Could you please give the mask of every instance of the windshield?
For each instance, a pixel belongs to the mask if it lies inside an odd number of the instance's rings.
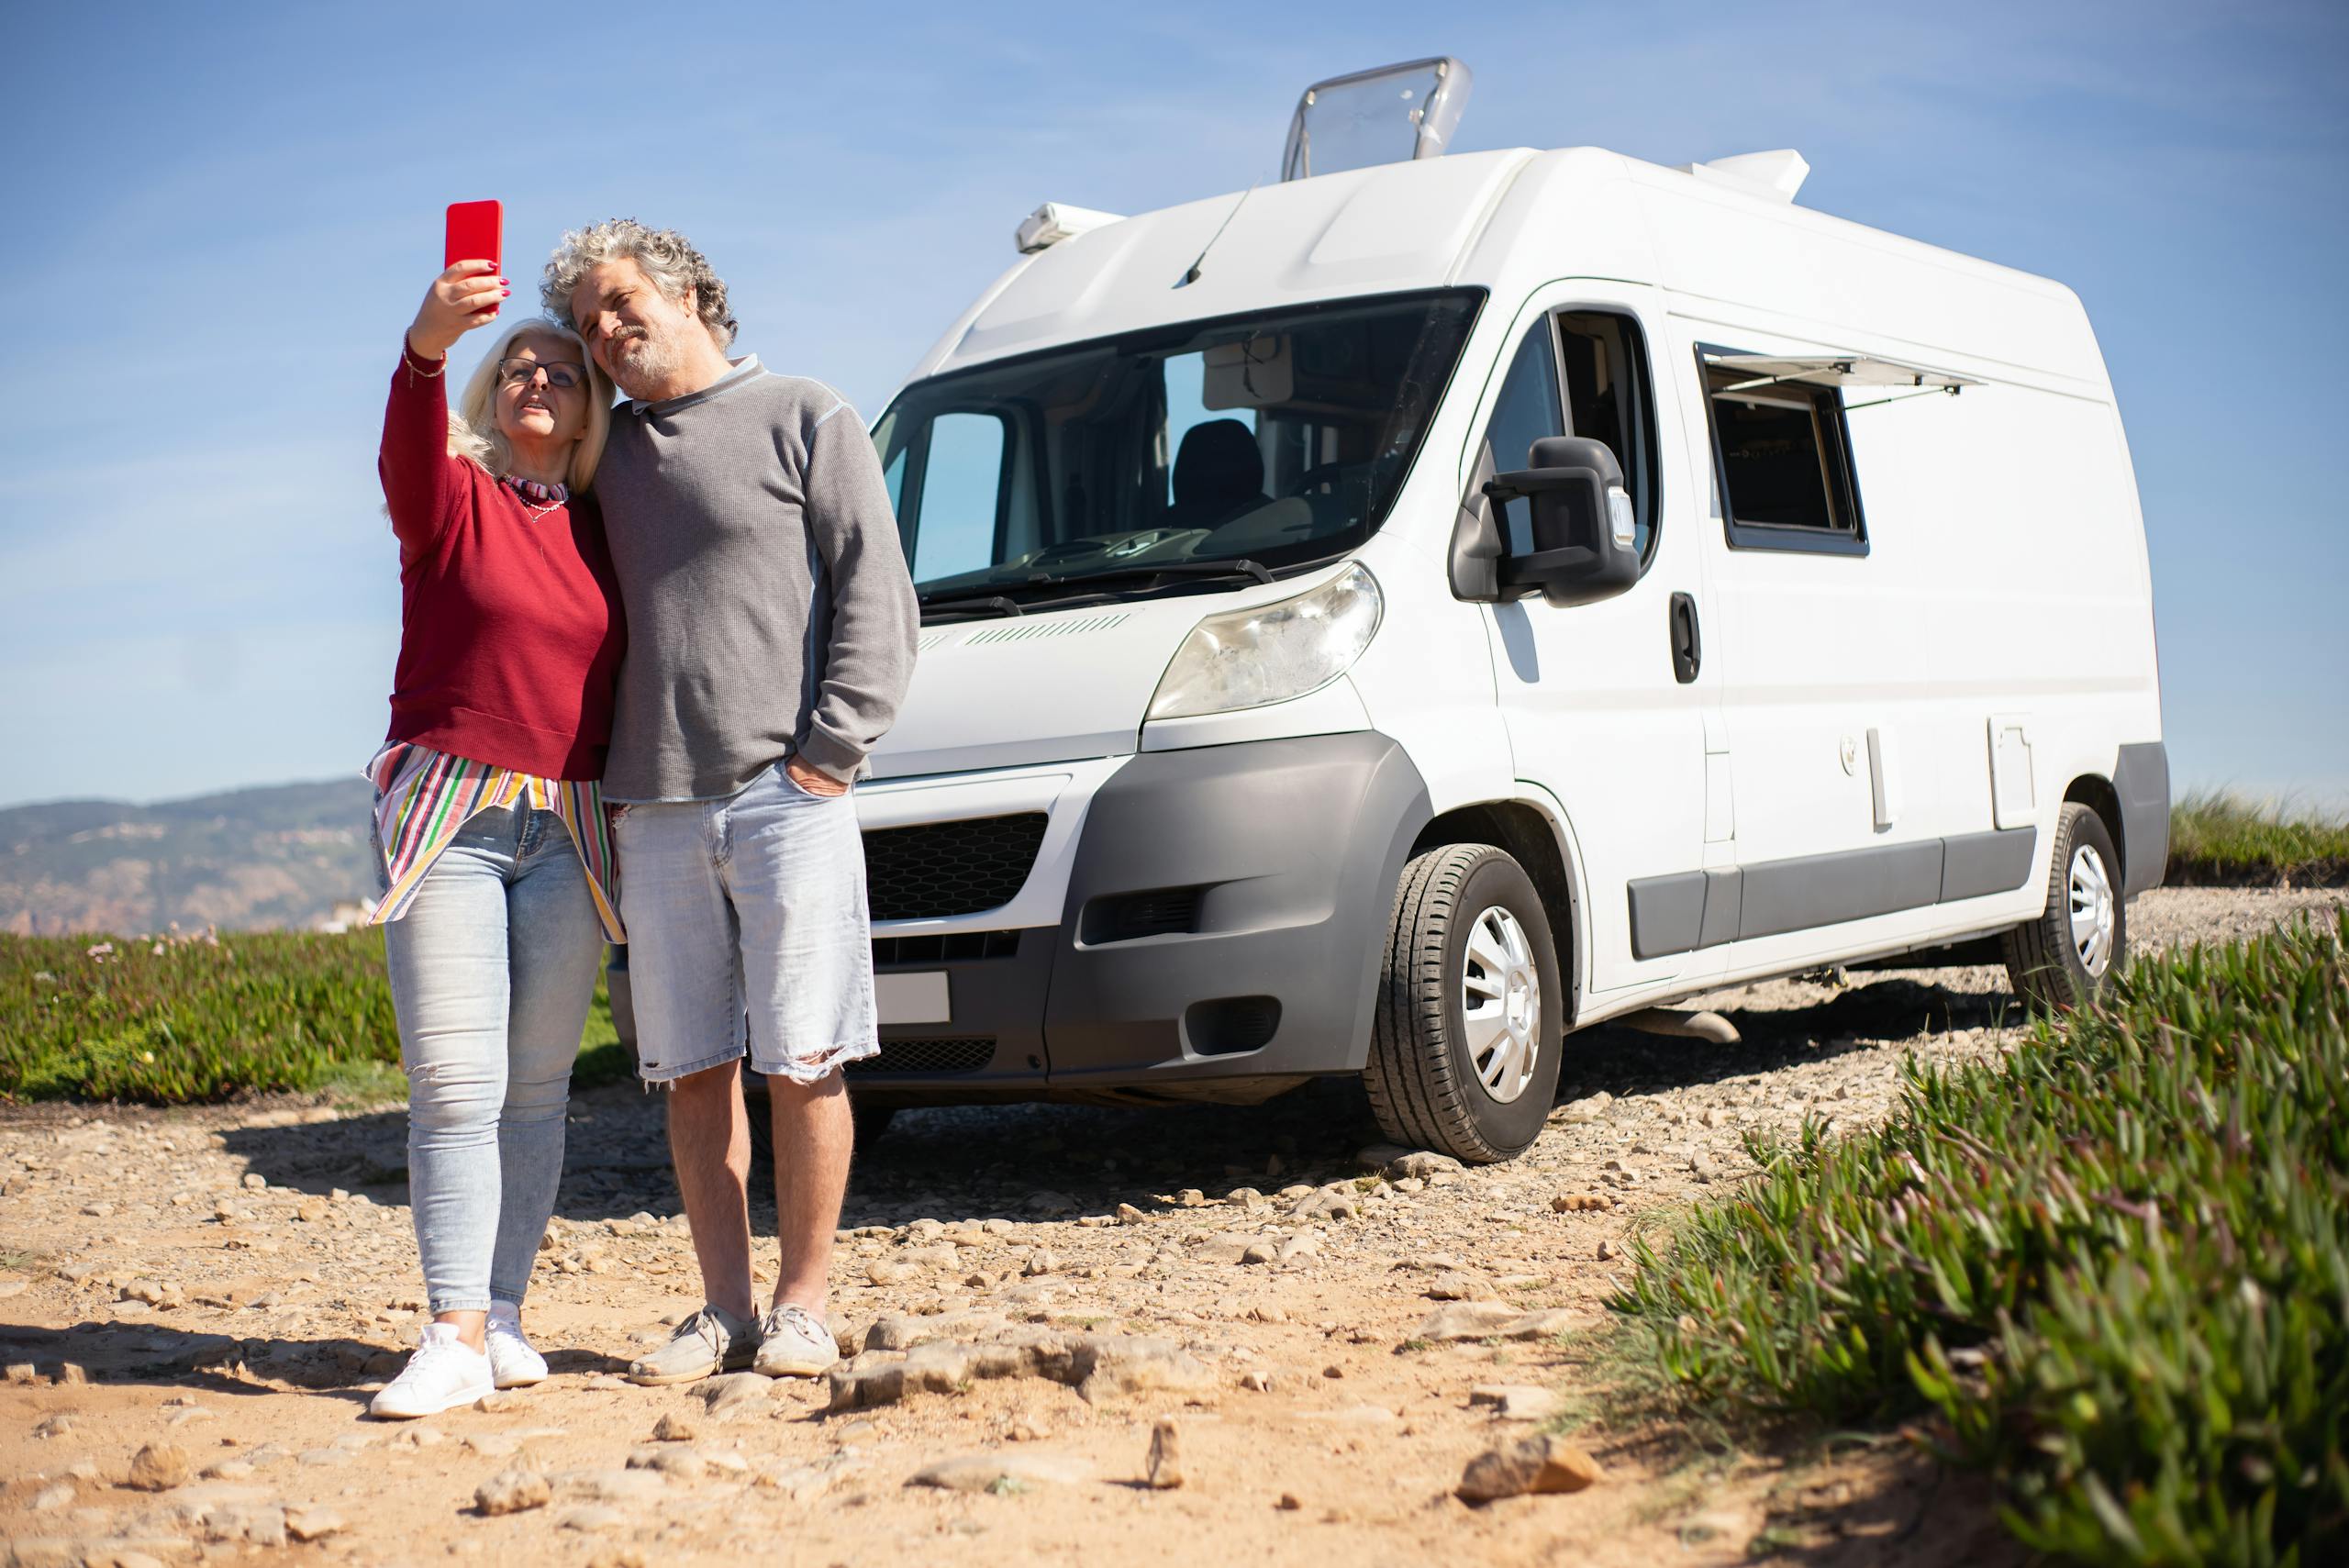
[[[1401,484],[1483,297],[1478,291],[1451,291],[1334,304],[1277,314],[1179,327],[1088,343],[916,383],[889,408],[874,431],[913,579],[925,600],[1006,595],[1026,603],[1074,578],[1131,593],[1214,573],[1217,561],[1250,576],[1335,557],[1377,528]]]

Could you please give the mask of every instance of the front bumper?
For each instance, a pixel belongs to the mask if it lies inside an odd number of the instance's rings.
[[[986,916],[875,927],[877,974],[946,973],[952,1022],[884,1027],[882,1054],[852,1069],[857,1094],[880,1104],[1026,1099],[1254,1098],[1313,1075],[1358,1072],[1366,1059],[1376,979],[1403,861],[1431,812],[1423,781],[1395,741],[1369,731],[1140,754],[1123,762],[1084,798],[1056,804],[1052,840],[1068,833],[1064,854],[1041,856],[1014,905],[1034,907],[1038,878],[1061,878],[1058,924],[985,933]]]

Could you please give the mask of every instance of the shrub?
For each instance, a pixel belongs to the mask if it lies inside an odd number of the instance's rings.
[[[398,1037],[378,929],[344,934],[263,933],[192,939],[0,938],[0,1095],[28,1098],[73,1097],[170,1104],[220,1100],[246,1092],[307,1091],[350,1082],[371,1067],[391,1094],[400,1093]],[[576,1084],[583,1086],[625,1072],[599,980]]]
[[[2203,792],[2188,795],[2172,811],[2167,880],[2174,884],[2339,884],[2349,880],[2349,820],[2287,807],[2279,804],[2258,805],[2234,794]]]
[[[1946,1452],[1995,1473],[2010,1529],[2029,1547],[2067,1560],[2152,1563],[2314,1562],[2349,1534],[2349,923],[2338,920],[2138,963],[2100,1012],[2042,1023],[2008,1060],[1936,1076],[1911,1062],[1901,1102],[1884,1129],[1836,1141],[1813,1121],[1791,1143],[1755,1145],[1765,1170],[1744,1194],[1689,1216],[1664,1252],[1642,1243],[1637,1274],[1615,1306],[1651,1333],[1664,1371],[1698,1394],[1837,1423],[1938,1412]]]

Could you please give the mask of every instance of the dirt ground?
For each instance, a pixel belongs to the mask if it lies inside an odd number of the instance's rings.
[[[1558,1110],[1526,1157],[1488,1170],[1373,1154],[1367,1120],[1334,1085],[1245,1110],[1132,1111],[1039,1106],[909,1112],[857,1163],[834,1279],[835,1327],[868,1369],[835,1412],[827,1384],[741,1377],[694,1387],[639,1390],[615,1374],[699,1299],[655,1099],[621,1085],[575,1099],[565,1179],[526,1317],[555,1372],[546,1384],[419,1423],[376,1423],[362,1412],[425,1320],[406,1201],[403,1111],[284,1101],[174,1111],[0,1106],[0,1538],[20,1564],[239,1561],[829,1564],[1098,1562],[1135,1551],[1169,1564],[1728,1563],[1761,1539],[1808,1562],[1969,1562],[2006,1559],[1973,1479],[1940,1473],[1895,1442],[1842,1452],[1706,1451],[1677,1430],[1609,1426],[1592,1341],[1634,1228],[1739,1179],[1743,1133],[1821,1114],[1848,1128],[1883,1115],[1909,1052],[1946,1064],[2011,1042],[2014,1005],[1998,969],[1894,971],[1776,982],[1712,997],[1745,1037],[1731,1048],[1600,1029],[1570,1039]],[[1542,1428],[1548,1407],[1588,1421],[1574,1433],[1609,1472],[1587,1490],[1470,1506],[1453,1494],[1471,1458]],[[2137,946],[2230,935],[2349,901],[2349,893],[2193,889],[2152,893],[2131,907]],[[1146,1485],[1154,1421],[1173,1418],[1183,1485]],[[497,1477],[523,1508],[484,1509],[475,1495]]]

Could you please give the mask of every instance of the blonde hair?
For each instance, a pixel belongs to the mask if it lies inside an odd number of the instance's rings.
[[[584,369],[585,420],[568,465],[566,485],[573,495],[589,489],[607,438],[614,392],[611,383],[596,364],[579,336],[561,321],[537,317],[518,322],[497,339],[465,384],[458,405],[450,417],[449,453],[472,461],[494,475],[504,475],[513,461],[509,444],[495,421],[495,403],[498,385],[498,368],[519,339],[533,334],[560,339],[576,348]]]

